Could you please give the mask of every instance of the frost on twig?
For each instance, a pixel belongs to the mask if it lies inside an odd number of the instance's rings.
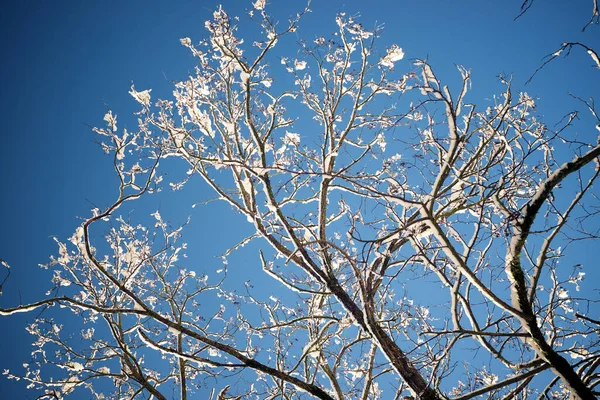
[[[300,51],[288,51],[307,6],[285,24],[272,21],[269,1],[252,1],[248,14],[259,29],[247,43],[237,21],[221,7],[214,12],[204,40],[180,39],[198,65],[185,80],[175,83],[172,98],[162,99],[149,89],[128,91],[139,107],[136,129],[125,129],[127,118],[107,110],[101,128],[94,129],[112,160],[116,177],[115,200],[107,206],[95,208],[68,240],[56,239],[58,253],[44,266],[53,273],[52,286],[41,301],[0,309],[2,315],[41,310],[27,330],[35,337],[33,356],[21,375],[7,371],[9,378],[24,378],[34,389],[81,397],[86,389],[99,399],[107,383],[120,397],[207,397],[204,387],[217,387],[210,396],[257,398],[362,398],[467,399],[482,396],[515,398],[534,395],[538,379],[548,385],[545,394],[560,397],[559,385],[582,399],[590,396],[599,363],[597,295],[588,291],[584,261],[578,258],[577,245],[598,240],[598,144],[594,126],[600,123],[592,100],[577,99],[591,111],[593,123],[569,113],[563,120],[543,122],[534,96],[514,88],[511,80],[500,76],[497,93],[475,104],[470,71],[461,65],[448,85],[426,60],[407,61],[400,44],[377,48],[381,27],[365,28],[356,16],[337,14],[334,35],[300,43]],[[217,250],[209,239],[194,233],[195,223],[205,224],[214,204],[202,201],[205,193],[224,203],[230,216],[206,228],[210,235],[218,230],[228,233],[227,251]],[[177,226],[170,219],[170,202],[150,203],[163,186],[174,189],[169,195],[196,205],[194,217]],[[545,61],[550,61],[581,43],[567,43]],[[573,137],[574,125],[594,135]],[[194,257],[199,252],[211,253],[202,261]],[[72,314],[68,324],[61,319],[66,310]],[[584,46],[595,63],[598,54]],[[180,178],[173,172],[184,165]]]

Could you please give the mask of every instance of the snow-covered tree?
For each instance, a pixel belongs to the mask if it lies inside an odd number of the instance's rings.
[[[280,47],[296,29],[308,7],[284,24],[271,20],[265,0],[254,1],[249,17],[260,25],[261,38],[243,42],[234,19],[221,7],[206,24],[208,37],[196,44],[191,38],[180,39],[196,58],[197,66],[188,79],[175,84],[172,99],[154,99],[150,89],[131,88],[130,93],[139,106],[136,131],[121,129],[114,112],[106,112],[104,127],[95,128],[104,150],[112,156],[119,183],[117,201],[103,209],[95,209],[67,241],[57,240],[59,252],[45,267],[54,271],[53,288],[37,303],[1,308],[0,315],[31,311],[37,317],[27,330],[36,337],[32,359],[23,375],[5,370],[6,377],[25,380],[45,398],[78,397],[87,390],[95,398],[195,398],[202,389],[217,399],[265,398],[376,399],[380,398],[467,399],[482,395],[492,398],[595,398],[600,382],[599,293],[582,289],[586,266],[571,263],[571,249],[580,239],[596,244],[599,206],[596,180],[600,172],[598,133],[594,125],[578,127],[586,134],[571,136],[575,115],[549,126],[538,118],[534,98],[513,89],[510,78],[500,77],[501,90],[490,100],[470,99],[471,77],[468,68],[457,67],[458,90],[449,90],[426,60],[405,61],[401,44],[378,48],[379,29],[366,30],[355,17],[339,13],[335,35],[302,42],[292,51]],[[242,215],[254,232],[223,255],[224,268],[214,274],[202,274],[185,256],[189,244],[182,242],[187,223],[174,227],[157,211],[151,214],[152,223],[131,221],[119,211],[132,201],[141,202],[163,189],[181,190],[192,179],[200,179],[235,213]],[[266,294],[235,278],[237,268],[251,268],[285,295]],[[244,245],[256,252],[256,259],[246,265],[226,265],[227,257]],[[163,169],[186,168],[186,179],[171,182]],[[596,121],[600,122],[593,100],[581,100]],[[71,312],[73,326],[60,323],[60,315]],[[597,64],[597,53],[586,48]]]

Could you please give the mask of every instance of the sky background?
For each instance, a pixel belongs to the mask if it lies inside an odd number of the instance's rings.
[[[139,89],[153,88],[153,99],[170,96],[171,81],[183,80],[194,65],[193,57],[178,43],[181,37],[190,37],[194,43],[205,37],[204,21],[210,18],[219,2],[206,0],[169,2],[132,0],[128,1],[40,1],[20,0],[4,6],[0,13],[1,80],[0,113],[3,128],[0,149],[0,257],[12,266],[12,275],[4,288],[0,303],[4,308],[39,299],[49,287],[48,276],[36,266],[58,251],[52,236],[66,240],[93,206],[106,206],[115,196],[110,158],[101,152],[89,127],[102,125],[107,106],[119,115],[119,121],[135,121],[130,114],[138,108],[127,92],[133,80]],[[309,39],[335,31],[335,13],[361,14],[360,20],[367,29],[379,23],[386,25],[380,48],[396,43],[404,49],[407,58],[396,67],[410,71],[409,59],[427,57],[441,78],[453,87],[460,85],[460,77],[453,65],[458,64],[472,69],[473,89],[470,99],[475,102],[490,98],[501,89],[495,77],[500,73],[513,76],[513,87],[519,90],[540,64],[543,56],[556,50],[563,41],[581,41],[600,50],[599,27],[591,26],[584,35],[579,32],[589,18],[591,1],[569,1],[551,0],[535,3],[529,12],[515,22],[522,1],[463,0],[456,2],[432,0],[426,2],[380,0],[360,1],[315,0],[296,34],[299,39]],[[570,92],[584,97],[600,92],[600,75],[587,55],[575,50],[571,57],[558,60],[545,68],[525,90],[535,98],[547,123],[552,124],[577,106],[566,94]],[[30,356],[30,337],[24,330],[25,323],[34,319],[34,314],[22,314],[0,320],[0,369],[15,369]],[[194,228],[195,240],[214,253],[234,244],[225,230]],[[37,394],[25,391],[22,383],[0,378],[0,399],[35,398]],[[244,222],[217,204],[213,212],[199,217],[205,222],[217,222],[225,226]],[[303,2],[271,0],[267,6],[282,20],[301,9]],[[242,15],[252,7],[250,2],[229,0],[222,3],[230,15]],[[166,194],[159,201],[177,202],[182,200]]]

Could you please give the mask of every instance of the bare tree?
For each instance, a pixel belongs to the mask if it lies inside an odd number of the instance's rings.
[[[130,94],[140,105],[137,131],[119,130],[112,110],[105,115],[106,127],[97,129],[120,182],[116,202],[102,210],[95,209],[46,266],[54,271],[54,287],[40,302],[0,309],[1,316],[54,307],[66,308],[81,320],[81,332],[60,324],[52,308],[40,314],[27,330],[35,336],[33,359],[21,377],[45,393],[40,398],[60,398],[87,388],[97,399],[104,398],[103,382],[112,382],[115,397],[187,398],[206,386],[213,388],[210,398],[300,398],[306,393],[321,399],[380,398],[467,399],[482,395],[492,398],[594,398],[600,385],[597,292],[578,291],[585,274],[582,265],[565,266],[563,262],[578,241],[598,239],[598,199],[593,187],[600,172],[600,151],[593,125],[587,127],[589,142],[569,134],[574,114],[552,128],[537,119],[534,100],[525,92],[514,92],[509,78],[500,77],[502,89],[493,101],[477,106],[469,100],[470,71],[459,66],[460,88],[455,93],[442,83],[426,60],[415,60],[412,71],[401,73],[394,67],[405,55],[397,44],[381,51],[375,46],[380,31],[366,29],[352,17],[338,14],[336,36],[300,43],[298,54],[277,59],[273,49],[295,30],[307,7],[282,28],[265,13],[265,0],[256,0],[251,17],[260,24],[262,37],[246,47],[237,36],[236,21],[220,8],[206,25],[210,36],[196,45],[188,37],[180,40],[197,59],[198,66],[187,80],[175,84],[174,100],[152,101],[150,91],[131,88]],[[160,190],[163,185],[162,164],[166,158],[178,159],[189,170],[185,180],[168,184],[177,190],[195,175],[253,227],[253,232],[222,257],[251,242],[258,252],[255,268],[288,292],[283,298],[261,293],[227,275],[241,265],[225,266],[219,275],[201,275],[184,257],[188,245],[180,241],[186,225],[172,227],[157,210],[148,226],[120,217],[118,209]],[[600,124],[593,101],[581,100]],[[228,281],[240,286],[230,290]]]

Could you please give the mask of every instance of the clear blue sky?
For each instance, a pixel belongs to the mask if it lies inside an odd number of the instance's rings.
[[[88,125],[101,125],[107,106],[119,114],[121,121],[136,121],[130,117],[136,106],[127,92],[133,80],[140,89],[153,88],[153,96],[169,97],[171,82],[183,79],[194,66],[194,60],[178,42],[181,37],[191,37],[195,42],[205,36],[204,21],[209,19],[218,2],[210,0],[168,2],[152,0],[107,1],[81,0],[40,1],[23,0],[4,5],[0,14],[1,72],[0,109],[3,129],[0,150],[1,225],[0,256],[12,265],[12,274],[0,302],[5,307],[40,298],[49,287],[48,276],[37,267],[58,250],[52,237],[68,238],[78,224],[77,216],[87,216],[94,205],[104,206],[115,196],[110,161],[99,149]],[[513,22],[522,1],[434,0],[419,2],[404,0],[377,0],[361,1],[313,0],[312,13],[301,23],[297,38],[313,39],[317,33],[334,32],[336,12],[360,13],[362,25],[386,24],[380,47],[395,43],[403,48],[408,59],[427,57],[444,80],[452,86],[461,83],[453,65],[461,64],[473,71],[473,89],[471,102],[489,98],[500,89],[494,76],[500,73],[514,76],[514,87],[519,89],[540,64],[541,57],[557,49],[563,41],[583,41],[600,51],[600,28],[592,26],[584,36],[579,32],[588,19],[592,1],[551,0],[536,2],[529,13]],[[586,54],[575,51],[571,57],[549,65],[525,90],[542,99],[540,107],[549,124],[557,121],[572,108],[567,92],[585,96],[600,92],[600,72],[591,68],[592,62]],[[14,368],[28,359],[30,338],[23,326],[35,315],[22,315],[0,320],[0,368]],[[197,229],[207,252],[234,244],[225,231],[209,232]],[[35,398],[35,393],[25,392],[22,384],[0,378],[0,399]],[[300,1],[271,0],[272,9],[282,20],[300,8]],[[241,15],[251,8],[250,1],[223,1],[224,8],[232,15]],[[223,224],[240,222],[221,206],[210,216],[196,214],[197,218],[220,218]],[[408,60],[397,66],[409,70]]]

